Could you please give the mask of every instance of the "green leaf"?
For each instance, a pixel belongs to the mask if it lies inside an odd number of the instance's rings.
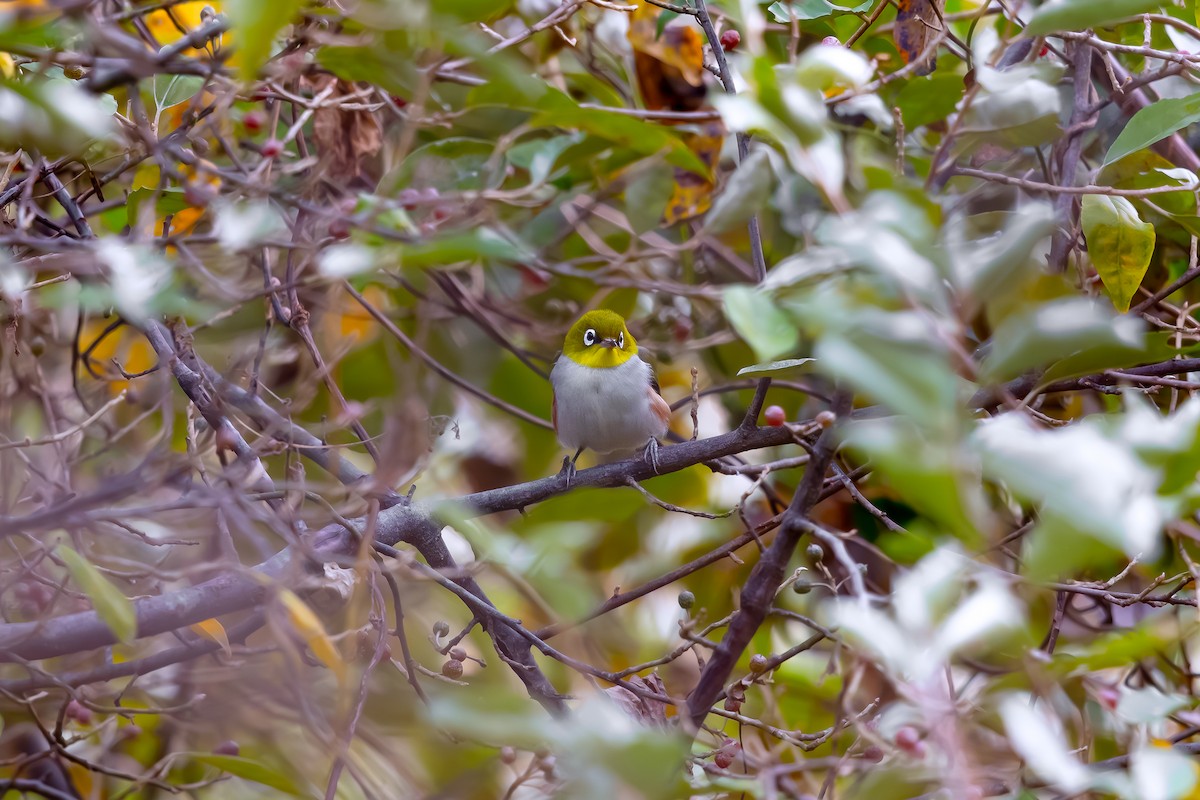
[[[963,79],[961,75],[939,73],[909,80],[896,96],[894,105],[900,109],[906,131],[944,119],[955,110],[965,91]]]
[[[635,231],[641,234],[658,226],[662,219],[664,210],[673,193],[675,185],[674,168],[665,163],[660,162],[652,164],[646,168],[634,168],[634,176],[626,188],[625,197],[626,217]]]
[[[773,301],[767,293],[745,286],[732,286],[725,289],[724,300],[726,315],[737,332],[755,351],[756,356],[766,361],[795,350],[799,342],[799,334],[791,320]]]
[[[235,29],[238,44],[239,74],[243,81],[253,80],[264,63],[268,60],[276,37],[282,29],[290,23],[302,4],[302,0],[229,0],[224,6]]]
[[[66,566],[73,580],[91,601],[97,613],[118,639],[127,645],[137,638],[137,619],[132,602],[93,565],[73,549],[65,545],[60,545],[57,549],[57,553]]]
[[[710,170],[699,157],[688,148],[677,134],[664,127],[618,113],[597,109],[580,107],[559,92],[553,101],[539,102],[539,106],[552,106],[531,119],[532,126],[563,128],[567,130],[578,129],[645,155],[664,153],[669,163],[705,177],[710,176]]]
[[[656,40],[661,37],[663,32],[670,21],[678,17],[680,13],[668,10],[664,10],[660,12],[656,21],[655,38]]]
[[[490,228],[479,228],[469,232],[449,235],[426,241],[404,245],[401,249],[401,261],[405,269],[477,260],[495,260],[518,261],[530,258],[528,251],[519,245],[506,239]]]
[[[503,177],[503,166],[489,175],[487,167],[495,152],[495,143],[480,139],[464,137],[451,137],[432,142],[413,151],[395,168],[391,170],[381,179],[379,191],[386,196],[406,187],[422,189],[433,188],[443,192],[474,191],[497,186]]]
[[[1140,325],[1131,319],[1115,318],[1111,311],[1088,298],[1072,297],[1035,306],[1007,318],[996,327],[992,339],[992,348],[980,367],[980,379],[985,382],[1003,381],[1021,374],[1028,369],[1105,347],[1125,351],[1144,349]]]
[[[1116,308],[1123,313],[1128,311],[1131,301],[1145,275],[1154,251],[1156,237],[1153,225],[1142,221],[1133,205],[1126,198],[1088,195],[1082,201],[1081,223],[1090,256]]]
[[[773,2],[767,9],[777,23],[787,23],[793,20],[807,20],[823,18],[835,14],[860,13],[869,10],[872,5],[872,0],[863,0],[857,3],[852,2],[834,3],[827,0],[794,0],[794,2]]]
[[[1103,27],[1126,18],[1154,11],[1161,7],[1163,0],[1052,0],[1039,7],[1024,30],[1028,35],[1044,35],[1058,31],[1071,30],[1081,31],[1088,28]]]
[[[264,785],[293,796],[305,797],[310,795],[290,775],[246,757],[205,753],[186,753],[192,760],[214,767],[231,775]]]
[[[751,217],[765,206],[774,184],[774,176],[768,151],[757,148],[737,169],[730,177],[723,190],[718,195],[705,219],[704,227],[708,233],[719,234],[739,227],[747,223]]]
[[[738,371],[737,376],[749,375],[762,376],[778,374],[814,361],[814,358],[797,358],[795,359],[787,359],[757,364],[745,367]]]
[[[205,79],[199,76],[183,75],[173,75],[169,76],[156,74],[153,81],[153,91],[156,109],[162,111],[187,101],[200,91],[205,83]]]
[[[1129,121],[1110,147],[1104,159],[1104,165],[1109,165],[1132,153],[1150,146],[1172,134],[1200,120],[1200,92],[1180,98],[1169,98],[1157,101],[1138,111]]]

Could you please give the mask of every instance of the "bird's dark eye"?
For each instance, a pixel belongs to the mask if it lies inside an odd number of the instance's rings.
[[[586,329],[583,339],[585,346],[590,346],[594,345],[597,339],[597,335],[595,329]]]
[[[618,347],[623,349],[624,345],[624,335],[622,331],[618,337]]]

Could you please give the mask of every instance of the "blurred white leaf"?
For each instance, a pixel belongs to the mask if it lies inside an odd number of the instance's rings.
[[[795,66],[795,78],[802,86],[822,92],[832,89],[844,89],[859,88],[871,80],[874,73],[874,65],[859,53],[846,47],[822,44],[806,48]]]
[[[1068,749],[1065,734],[1059,720],[1045,712],[1041,707],[1033,708],[1027,695],[1011,694],[1004,697],[1000,704],[1000,712],[1010,743],[1027,767],[1041,779],[1063,792],[1073,794],[1084,790],[1091,783],[1088,771]]]
[[[155,251],[142,245],[129,243],[109,236],[98,240],[95,245],[97,256],[106,266],[115,306],[126,319],[135,322],[143,321],[153,315],[152,300],[168,285],[171,275],[170,265]]]
[[[903,626],[911,630],[929,629],[936,619],[952,606],[961,593],[963,579],[972,565],[959,551],[948,547],[938,549],[918,562],[912,569],[902,574],[894,584],[893,603],[897,619]]]
[[[995,577],[985,575],[980,578],[977,590],[956,606],[951,614],[939,627],[936,638],[935,651],[944,654],[945,658],[978,642],[994,640],[999,634],[1021,628],[1024,620],[1024,610],[1008,586]]]
[[[1020,497],[1038,503],[1044,514],[1071,521],[1073,529],[1133,556],[1156,557],[1164,511],[1155,498],[1159,475],[1138,459],[1128,446],[1106,437],[1096,425],[1083,423],[1053,430],[1038,429],[1020,413],[1012,412],[982,422],[972,437],[988,476],[1001,481]]]
[[[1165,745],[1142,744],[1131,752],[1130,773],[1138,800],[1179,800],[1190,794],[1197,782],[1197,766],[1193,757]]]
[[[874,655],[889,673],[904,676],[923,669],[917,662],[921,657],[920,642],[916,641],[884,612],[851,598],[839,598],[833,604],[829,623],[838,629],[839,635],[848,639],[857,647]]]
[[[1153,687],[1147,687],[1136,689],[1122,687],[1116,711],[1119,716],[1131,724],[1146,725],[1162,722],[1168,715],[1193,704],[1187,697],[1179,694],[1166,694]]]
[[[254,245],[261,243],[287,230],[286,225],[279,212],[268,201],[249,201],[223,204],[216,209],[215,234],[221,246],[228,251],[233,252],[244,250]]]
[[[326,248],[318,258],[318,269],[323,275],[333,278],[345,278],[371,270],[375,264],[375,252],[370,248],[364,245],[352,243],[334,245]]]

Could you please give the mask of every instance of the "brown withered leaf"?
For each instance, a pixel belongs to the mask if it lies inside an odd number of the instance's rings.
[[[633,14],[627,36],[634,53],[637,80],[642,99],[647,109],[656,110],[695,111],[704,104],[706,90],[703,75],[703,36],[693,26],[683,25],[667,26],[659,35],[657,21],[661,8],[642,2]]]
[[[905,63],[908,64],[920,59],[928,46],[944,29],[943,15],[945,0],[894,0],[897,7],[897,17],[893,31],[894,42]],[[916,69],[916,75],[926,75],[932,72],[936,64],[936,51],[927,54]]]
[[[635,720],[648,726],[659,727],[667,727],[666,713],[664,704],[643,698],[622,686],[613,686],[605,689],[606,695],[619,707]],[[628,679],[629,683],[643,689],[662,695],[666,694],[664,682],[657,674],[651,674],[645,678],[634,676]]]
[[[665,207],[663,222],[667,225],[705,213],[711,207],[714,188],[713,179],[676,167],[674,171],[675,187]],[[725,134],[724,126],[718,119],[704,124],[696,132],[687,134],[684,138],[686,144],[704,163],[710,169],[710,176],[715,175]]]
[[[313,115],[313,135],[320,154],[330,172],[339,176],[356,177],[363,173],[364,162],[378,153],[382,145],[382,129],[379,121],[373,112],[360,108],[348,109],[333,105],[326,105],[316,110]],[[336,82],[336,87],[328,100],[333,100],[353,94],[354,86],[340,79],[325,76],[314,81],[314,95],[318,95],[332,83]]]

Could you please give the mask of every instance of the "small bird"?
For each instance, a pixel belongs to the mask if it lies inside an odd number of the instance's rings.
[[[667,432],[671,410],[661,395],[652,367],[638,356],[638,346],[620,314],[607,310],[594,310],[583,315],[567,333],[561,354],[555,362],[550,377],[554,392],[553,423],[559,442],[567,448],[576,450],[574,456],[564,462],[563,471],[569,485],[575,473],[575,463],[585,448],[601,454],[645,448],[645,456],[657,472],[658,439]]]

